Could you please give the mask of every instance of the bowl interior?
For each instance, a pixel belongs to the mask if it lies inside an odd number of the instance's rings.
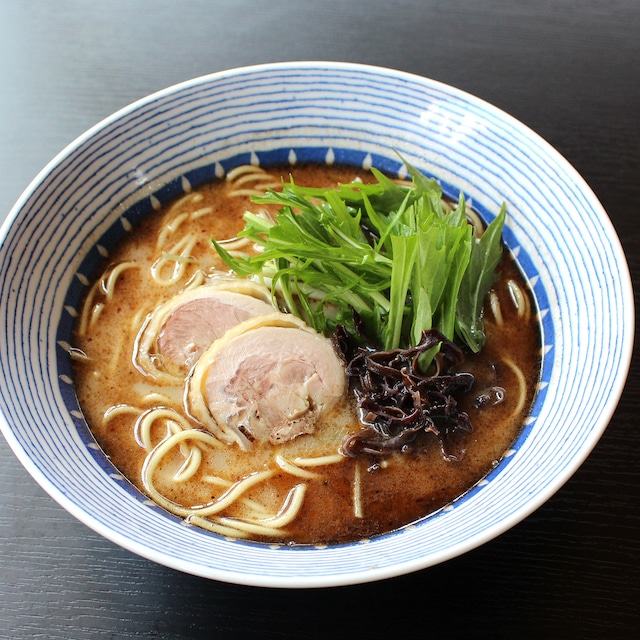
[[[150,559],[198,575],[227,581],[266,586],[322,586],[355,583],[396,575],[441,562],[487,541],[525,517],[558,489],[585,458],[606,427],[624,385],[633,338],[633,303],[628,270],[616,233],[593,193],[564,159],[525,126],[490,105],[444,84],[390,70],[338,63],[288,63],[233,70],[193,80],[140,101],[104,121],[69,146],[42,171],[16,205],[2,231],[0,253],[0,314],[3,337],[0,350],[4,380],[0,393],[4,436],[35,479],[72,514],[111,540]],[[404,169],[396,153],[441,182],[448,196],[462,192],[488,222],[505,202],[509,213],[504,240],[531,284],[541,320],[543,352],[541,378],[533,409],[520,437],[495,471],[453,504],[415,524],[371,540],[327,547],[292,547],[228,540],[184,524],[146,499],[110,464],[88,429],[76,400],[67,350],[81,298],[98,265],[119,240],[162,203],[241,164],[277,165],[313,162],[372,166],[402,177]]]

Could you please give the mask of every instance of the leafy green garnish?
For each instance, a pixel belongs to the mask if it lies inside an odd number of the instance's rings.
[[[496,278],[495,270],[501,255],[501,234],[505,218],[505,207],[477,241],[475,227],[467,222],[463,196],[454,209],[443,203],[442,190],[436,182],[407,165],[412,178],[412,186],[398,185],[377,170],[372,170],[376,182],[369,184],[356,182],[328,190],[297,186],[292,179],[283,182],[282,192],[270,190],[263,196],[252,198],[257,204],[276,204],[280,211],[273,222],[248,211],[244,216],[245,226],[240,236],[249,238],[264,249],[259,255],[234,257],[213,239],[214,247],[228,266],[241,276],[257,276],[269,286],[281,307],[302,319],[319,331],[329,335],[340,323],[355,334],[352,308],[362,320],[367,336],[384,349],[406,348],[418,344],[423,330],[437,327],[450,341],[456,336],[476,353],[484,343],[482,312],[483,301]]]
[[[482,306],[485,297],[497,278],[496,270],[501,258],[501,236],[506,216],[506,208],[503,204],[497,217],[487,228],[479,240],[475,243],[470,262],[463,276],[456,306],[456,318],[455,329],[456,333],[474,352],[478,352],[483,346],[485,341],[482,319]]]

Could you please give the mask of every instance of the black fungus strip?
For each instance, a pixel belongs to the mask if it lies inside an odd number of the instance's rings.
[[[416,439],[421,432],[432,433],[438,437],[443,455],[448,460],[459,460],[465,451],[458,444],[458,435],[473,431],[467,412],[459,411],[456,396],[470,390],[475,378],[469,373],[451,372],[465,360],[460,348],[435,329],[424,331],[419,344],[412,348],[383,351],[358,345],[343,327],[338,327],[333,341],[344,358],[351,388],[355,394],[363,427],[360,431],[346,438],[341,446],[344,454],[353,457],[361,455],[384,455],[394,451],[408,452],[413,450]],[[439,350],[429,373],[424,375],[419,366],[420,356],[439,345]]]

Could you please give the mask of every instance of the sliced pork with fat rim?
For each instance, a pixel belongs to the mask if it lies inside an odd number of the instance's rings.
[[[213,285],[205,285],[177,294],[158,307],[150,315],[137,336],[134,362],[141,371],[162,382],[180,383],[204,351],[217,339],[223,336],[229,329],[250,318],[275,312],[267,289],[249,281],[239,280],[223,280]]]
[[[185,401],[189,414],[226,443],[238,442],[243,449],[250,449],[253,441],[277,444],[314,431],[317,420],[343,396],[346,386],[346,377],[343,366],[330,341],[293,316],[278,313],[248,320],[231,329],[202,355],[190,373]]]

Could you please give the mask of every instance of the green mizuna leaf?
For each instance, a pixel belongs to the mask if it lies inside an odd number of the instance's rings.
[[[278,205],[279,211],[273,222],[250,212],[244,215],[245,226],[240,235],[250,239],[263,249],[258,255],[233,256],[214,240],[213,245],[224,262],[239,275],[256,277],[268,285],[280,307],[302,318],[319,331],[330,334],[339,323],[355,334],[352,310],[360,316],[369,339],[384,349],[406,348],[417,344],[424,329],[437,328],[449,339],[456,337],[476,352],[484,342],[482,308],[485,297],[496,277],[495,271],[501,255],[501,234],[505,216],[504,208],[478,241],[466,218],[464,197],[453,207],[444,203],[439,185],[407,164],[413,184],[399,184],[374,169],[375,183],[356,182],[329,189],[299,187],[292,179],[283,182],[281,191],[269,190],[262,196],[253,198],[256,203]]]
[[[485,338],[482,315],[482,310],[484,299],[497,278],[496,269],[502,256],[501,238],[506,216],[506,209],[503,204],[498,215],[485,231],[480,239],[473,242],[469,266],[463,276],[456,306],[456,320],[455,327],[457,335],[462,339],[473,352],[478,352],[484,346]]]

